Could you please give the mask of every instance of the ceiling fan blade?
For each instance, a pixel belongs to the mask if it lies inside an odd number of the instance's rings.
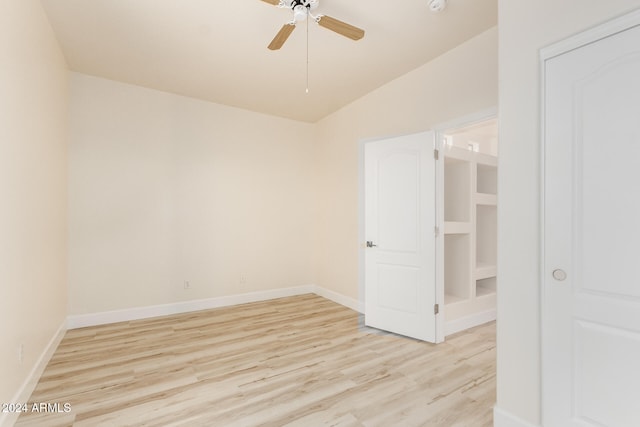
[[[324,15],[319,18],[318,24],[323,27],[342,35],[349,38],[353,40],[359,40],[364,37],[365,31],[361,29],[336,19],[329,16]]]
[[[285,24],[277,34],[271,42],[268,47],[271,50],[277,50],[281,48],[291,34],[295,28],[295,24]]]
[[[278,0],[261,0],[263,1],[270,4],[275,5],[279,5],[280,1]]]

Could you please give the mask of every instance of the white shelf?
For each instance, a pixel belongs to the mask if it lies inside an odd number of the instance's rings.
[[[475,200],[476,204],[482,205],[495,206],[497,205],[497,197],[495,194],[477,193],[475,195]]]
[[[476,289],[475,294],[476,298],[484,297],[496,294],[496,277],[491,277],[483,279],[476,281]]]
[[[496,265],[485,263],[478,262],[476,266],[475,273],[475,280],[480,280],[489,278],[496,277],[497,273],[497,269]]]
[[[480,153],[474,153],[476,154],[476,158],[475,159],[478,164],[495,167],[497,167],[498,163],[497,161],[497,157],[488,154]]]
[[[443,149],[445,157],[448,161],[455,160],[470,162],[472,158],[475,153],[467,149],[463,149],[458,147],[452,147],[448,146]]]
[[[468,298],[465,298],[450,294],[446,293],[445,294],[445,305],[450,305],[463,302],[468,300]]]
[[[488,287],[481,286],[477,286],[476,291],[476,298],[479,298],[496,294],[496,290]]]
[[[471,233],[471,223],[467,222],[446,221],[444,224],[444,234],[467,234]]]

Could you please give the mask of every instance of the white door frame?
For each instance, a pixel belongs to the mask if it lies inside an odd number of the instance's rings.
[[[545,94],[546,81],[545,62],[555,57],[631,28],[640,24],[640,8],[624,15],[601,24],[595,27],[548,46],[540,50],[540,73],[541,77],[540,94],[541,98],[540,127],[541,148],[540,153],[540,216],[541,220],[539,280],[541,305],[540,310],[541,346],[541,387],[542,391],[541,401],[543,426],[545,421],[546,407],[548,407],[547,397],[552,395],[547,391],[548,385],[548,372],[546,358],[547,350],[550,344],[547,344],[546,323],[547,306],[545,302],[545,276],[547,269],[544,264],[545,254],[545,232],[546,228],[545,221],[545,155],[546,151],[545,128],[546,99]]]

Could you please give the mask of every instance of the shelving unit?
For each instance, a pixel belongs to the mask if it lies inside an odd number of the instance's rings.
[[[445,157],[444,180],[445,220],[447,222],[469,223],[471,218],[471,162],[468,160],[463,160],[453,157]]]
[[[445,269],[444,273],[445,281],[445,303],[449,302],[465,300],[471,298],[471,291],[469,287],[472,272],[470,263],[457,262],[456,260],[470,259],[470,243],[471,233],[464,233],[462,234],[445,234],[444,249]]]
[[[494,120],[445,135],[443,176],[444,186],[444,215],[442,227],[444,231],[444,280],[446,335],[495,319],[496,292],[497,230],[497,137],[495,121]]]

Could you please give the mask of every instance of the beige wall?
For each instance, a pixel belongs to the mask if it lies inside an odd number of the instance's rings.
[[[273,117],[74,73],[71,79],[71,110],[69,187],[70,191],[69,276],[70,314],[82,314],[223,296],[313,283],[313,196],[311,192],[313,168],[312,125]],[[184,280],[190,281],[191,289],[184,291]]]
[[[68,94],[66,64],[39,2],[35,0],[5,1],[0,2],[0,294],[0,402],[12,403],[16,393],[25,382],[38,359],[66,318],[67,299],[66,256],[66,137]],[[23,363],[18,362],[18,347],[24,343]]]
[[[358,297],[357,205],[358,201],[358,141],[367,138],[420,131],[449,120],[497,105],[497,32],[494,28],[414,71],[382,87],[312,126],[77,74],[72,77],[72,118],[70,158],[70,314],[80,314],[159,304],[314,283],[354,299]],[[190,280],[192,289],[184,292],[183,280]],[[246,283],[240,283],[241,274],[247,277]]]
[[[639,0],[616,0],[600,1],[566,0],[561,1],[547,0],[530,1],[499,0],[500,149],[499,168],[499,203],[498,374],[498,408],[525,422],[540,424],[540,364],[539,239],[540,125],[539,121],[540,77],[539,49],[634,8],[640,7]]]
[[[358,298],[358,147],[359,141],[365,139],[404,134],[427,130],[436,125],[497,106],[497,29],[493,28],[413,71],[383,86],[319,122],[316,131],[317,187],[318,198],[316,214],[317,234],[317,276],[318,285],[353,298]]]

